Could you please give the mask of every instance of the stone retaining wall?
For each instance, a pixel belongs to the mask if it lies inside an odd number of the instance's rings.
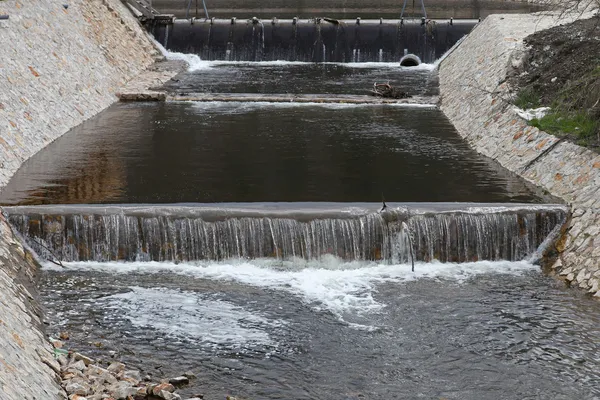
[[[125,84],[152,64],[157,53],[148,37],[120,0],[6,0],[0,2],[0,15],[9,15],[9,20],[0,20],[0,185],[1,189],[24,161],[70,129],[103,110],[117,100],[115,93]],[[67,397],[60,387],[57,375],[59,367],[53,358],[51,347],[44,337],[35,288],[36,265],[26,254],[4,220],[0,218],[0,400],[31,399],[50,400]]]
[[[0,21],[0,35],[2,42],[0,53],[0,186],[4,186],[24,161],[70,129],[96,114],[116,101],[115,92],[123,85],[150,65],[156,52],[148,38],[134,18],[119,0],[71,0],[67,1],[35,0],[19,1],[7,0],[0,2],[0,14],[9,14],[9,20]]]
[[[508,75],[518,71],[526,52],[523,39],[536,31],[571,21],[578,16],[564,17],[560,20],[550,16],[522,15],[495,15],[489,17],[476,27],[454,52],[441,63],[439,72],[442,110],[454,125],[462,137],[477,151],[496,160],[506,168],[572,205],[573,216],[563,241],[557,245],[561,255],[551,269],[570,283],[600,297],[600,241],[597,237],[600,232],[600,155],[581,147],[564,141],[530,126],[515,113],[513,107],[506,101],[510,96],[510,89],[505,82]]]
[[[13,235],[7,222],[0,216],[0,398],[4,400],[31,399],[47,400],[64,398],[59,382],[58,374],[60,370],[58,363],[53,357],[52,348],[44,336],[42,326],[41,314],[36,296],[36,282],[37,266],[30,255],[26,254],[19,240]]]

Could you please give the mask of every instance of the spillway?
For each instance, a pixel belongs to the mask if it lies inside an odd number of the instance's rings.
[[[428,20],[423,19],[377,20],[336,20],[327,18],[266,20],[252,19],[214,19],[176,19],[167,23],[163,21],[149,25],[149,30],[160,43],[170,51],[197,54],[204,60],[249,61],[273,61],[277,60],[311,62],[399,62],[406,56],[404,63],[408,66],[414,65],[415,58],[410,56],[417,56],[419,61],[431,63],[440,57],[477,24],[479,20],[456,20],[450,19]]]
[[[346,260],[379,260],[404,263],[413,257],[417,261],[461,262],[487,260],[521,260],[533,255],[550,236],[555,235],[566,219],[567,209],[560,205],[486,205],[451,203],[435,203],[391,204],[382,212],[377,212],[380,205],[365,203],[279,203],[245,204],[226,204],[95,206],[26,206],[5,208],[9,220],[35,252],[43,258],[64,261],[169,261],[218,260],[236,258],[318,259],[327,254]]]

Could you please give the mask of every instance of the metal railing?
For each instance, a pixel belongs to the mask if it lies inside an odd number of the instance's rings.
[[[188,19],[190,18],[189,13],[192,3],[194,0],[188,0],[188,4],[186,8],[186,14],[185,18]],[[204,8],[205,16],[206,19],[210,19],[205,0],[202,0],[203,8]],[[196,18],[198,15],[198,0],[195,0],[196,5]]]

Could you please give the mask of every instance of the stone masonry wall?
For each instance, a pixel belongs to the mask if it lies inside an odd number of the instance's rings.
[[[4,186],[24,161],[68,130],[101,111],[116,101],[115,92],[124,84],[151,64],[155,53],[153,46],[137,22],[119,0],[67,0],[63,1],[43,0],[5,0],[0,3],[0,14],[9,14],[9,20],[0,21],[0,36],[2,43],[0,47],[0,187]]]
[[[0,15],[9,15],[9,20],[0,20],[0,187],[1,189],[24,161],[73,127],[103,110],[117,100],[115,93],[130,80],[151,65],[157,52],[139,24],[119,0],[0,0]],[[0,218],[0,400],[40,399],[47,400],[66,398],[57,378],[58,364],[54,361],[51,348],[44,337],[40,312],[36,296],[36,265],[27,255],[5,221]]]
[[[64,398],[59,384],[60,380],[58,376],[60,369],[58,362],[54,360],[51,346],[44,336],[42,326],[41,314],[36,296],[36,280],[37,266],[29,254],[25,253],[20,241],[13,235],[7,222],[0,215],[0,386],[0,398],[4,400],[31,399],[48,400]]]
[[[523,15],[492,15],[476,27],[460,46],[441,63],[439,72],[442,110],[455,126],[461,136],[477,151],[496,160],[506,168],[554,195],[563,199],[572,206],[573,216],[564,239],[556,246],[561,253],[559,259],[552,267],[553,271],[572,284],[600,297],[600,181],[600,155],[581,147],[564,141],[530,126],[515,113],[513,107],[506,100],[510,95],[510,89],[505,82],[507,75],[517,71],[526,53],[523,39],[537,30],[572,21],[573,17],[566,16],[559,20],[551,16]]]

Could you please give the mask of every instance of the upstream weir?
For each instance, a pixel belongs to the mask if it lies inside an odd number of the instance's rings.
[[[390,204],[383,212],[377,212],[378,204],[288,203],[238,204],[86,206],[38,206],[6,207],[7,217],[29,244],[42,258],[59,261],[158,261],[179,262],[199,260],[247,259],[268,258],[313,260],[329,254],[346,261],[380,260],[392,263],[419,261],[463,262],[489,260],[520,261],[543,251],[542,245],[555,239],[562,225],[566,222],[567,208],[560,205],[510,205],[443,203]]]
[[[475,19],[464,20],[442,19],[430,20],[426,18],[389,20],[380,19],[374,20],[339,20],[327,18],[301,19],[297,18],[262,20],[256,18],[248,19],[192,19],[153,20],[146,25],[158,42],[171,51],[198,55],[204,60],[247,61],[274,61],[279,60],[309,62],[398,62],[406,66],[417,65],[421,62],[431,63],[439,58],[479,22]]]

